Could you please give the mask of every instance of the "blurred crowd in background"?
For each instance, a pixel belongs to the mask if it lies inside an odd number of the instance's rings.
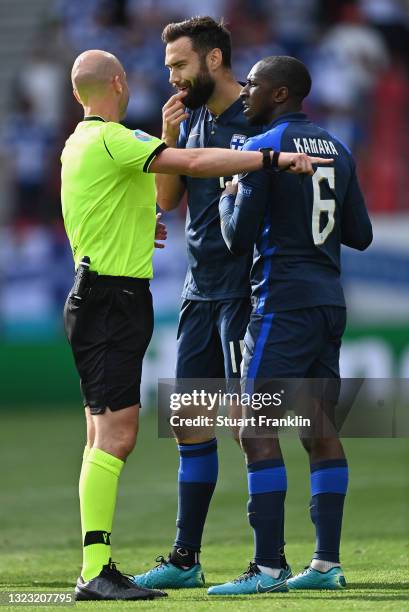
[[[355,2],[338,0],[176,0],[52,0],[44,5],[40,27],[32,32],[32,42],[8,89],[8,106],[2,132],[0,150],[12,174],[12,196],[2,216],[3,221],[14,223],[54,223],[60,219],[59,192],[59,153],[64,140],[81,117],[81,109],[72,98],[69,76],[73,58],[85,49],[98,48],[109,50],[120,58],[128,74],[131,95],[126,124],[159,135],[161,107],[169,95],[168,73],[163,64],[164,50],[160,35],[165,24],[198,14],[208,14],[218,19],[223,16],[232,32],[234,74],[242,81],[251,67],[260,57],[279,54],[295,55],[307,64],[313,76],[313,87],[306,109],[315,120],[332,131],[352,148],[358,158],[370,209],[375,212],[396,212],[405,208],[408,186],[403,155],[409,153],[409,123],[407,111],[409,104],[409,2],[398,0],[359,0]],[[28,3],[19,1],[20,11]]]
[[[409,0],[151,0],[2,0],[0,10],[0,64],[6,63],[10,69],[4,74],[0,96],[0,335],[7,340],[34,337],[42,339],[61,333],[60,309],[72,278],[72,263],[62,224],[59,193],[60,153],[65,140],[81,117],[81,109],[71,96],[70,70],[74,58],[85,49],[100,48],[116,54],[127,70],[131,96],[126,125],[161,135],[161,107],[171,93],[161,39],[162,28],[169,22],[201,14],[224,19],[232,33],[234,74],[242,81],[254,63],[263,56],[280,54],[293,55],[304,61],[312,73],[313,87],[305,107],[310,116],[350,146],[356,156],[360,178],[375,225],[374,255],[362,256],[357,267],[352,254],[345,255],[346,284],[350,286],[352,320],[369,320],[377,322],[392,318],[407,323],[408,250],[409,180]],[[182,211],[166,216],[171,229],[167,256],[156,253],[158,318],[175,320],[185,267]]]

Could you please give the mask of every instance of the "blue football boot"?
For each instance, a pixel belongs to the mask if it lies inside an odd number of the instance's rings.
[[[334,567],[324,573],[309,566],[304,569],[304,571],[289,579],[287,583],[290,590],[340,590],[346,588],[346,582],[342,567]]]
[[[278,578],[274,578],[260,571],[256,563],[251,562],[247,570],[241,576],[230,582],[208,588],[208,595],[242,595],[259,594],[277,592],[288,592],[285,570],[282,569]]]
[[[156,585],[155,589],[166,584],[166,588],[192,588],[203,587],[205,583],[204,575],[200,564],[198,563],[187,569],[184,569],[170,562],[170,559],[166,560],[162,555],[156,558],[158,565],[152,569],[142,574],[136,575],[133,578],[134,583],[139,587],[148,588],[154,588],[147,585]]]
[[[286,566],[281,568],[283,570],[286,581],[287,580],[291,578],[292,578],[292,571],[291,567],[287,562]]]

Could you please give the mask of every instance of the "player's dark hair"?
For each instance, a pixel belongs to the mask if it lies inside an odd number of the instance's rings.
[[[202,56],[206,54],[211,50],[218,47],[222,53],[222,63],[224,67],[231,68],[231,39],[229,30],[225,26],[222,18],[219,23],[208,16],[196,16],[181,22],[167,24],[162,33],[162,40],[165,44],[173,42],[181,37],[186,36],[191,39],[193,49]]]
[[[301,102],[310,92],[312,83],[310,74],[306,66],[299,60],[293,57],[287,56],[269,56],[260,61],[260,70],[272,83],[274,87],[286,86],[288,89],[289,97]]]

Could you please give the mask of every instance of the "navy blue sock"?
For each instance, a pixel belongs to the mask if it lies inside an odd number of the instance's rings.
[[[178,476],[179,490],[176,540],[174,546],[178,548],[183,548],[195,552],[200,552],[202,535],[209,505],[215,488],[218,472],[217,439],[198,444],[180,444],[178,448],[180,453],[180,462]]]
[[[339,563],[339,553],[344,502],[348,484],[348,468],[346,459],[336,459],[317,462],[311,465],[311,490],[310,515],[316,531],[316,548],[313,558],[332,562]]]
[[[284,503],[287,487],[287,482],[285,466],[281,459],[275,460],[265,460],[248,464],[248,487],[250,498],[248,504],[248,512],[249,522],[254,531],[255,554],[254,559],[255,563],[277,569],[281,568],[280,549],[282,545],[282,528],[284,513]]]
[[[283,509],[281,523],[280,545],[280,559],[282,569],[287,567],[287,561],[285,555],[285,516],[284,503],[283,505]]]

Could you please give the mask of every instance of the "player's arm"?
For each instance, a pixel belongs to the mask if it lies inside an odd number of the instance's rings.
[[[234,255],[242,255],[253,249],[258,234],[259,228],[265,213],[266,200],[268,193],[268,185],[271,178],[267,173],[260,171],[243,176],[239,180],[238,186],[228,183],[220,199],[219,208],[222,235],[227,246]]]
[[[341,224],[341,240],[344,245],[361,251],[366,249],[371,243],[373,238],[372,227],[365,203],[357,178],[355,166],[352,173],[342,209]]]
[[[176,208],[179,204],[185,191],[185,186],[179,175],[161,174],[156,174],[157,202],[160,208],[164,211],[170,211]]]
[[[184,130],[184,122],[188,119],[188,115],[182,102],[185,92],[181,92],[171,97],[162,108],[162,139],[168,147],[174,148],[179,147],[184,148],[186,143],[186,136]],[[178,206],[181,200],[185,190],[185,186],[181,177],[177,175],[163,174],[156,174],[157,201],[161,209],[167,211],[172,210]]]
[[[263,157],[261,151],[238,151],[219,148],[189,149],[182,150],[171,148],[159,150],[154,160],[150,163],[148,171],[156,173],[183,174],[194,177],[203,178],[217,177],[257,171],[261,169]],[[296,174],[304,173],[310,175],[314,173],[313,164],[330,164],[334,160],[307,156],[305,153],[290,153],[280,152],[278,159],[278,168]],[[273,159],[274,150],[269,155]]]

